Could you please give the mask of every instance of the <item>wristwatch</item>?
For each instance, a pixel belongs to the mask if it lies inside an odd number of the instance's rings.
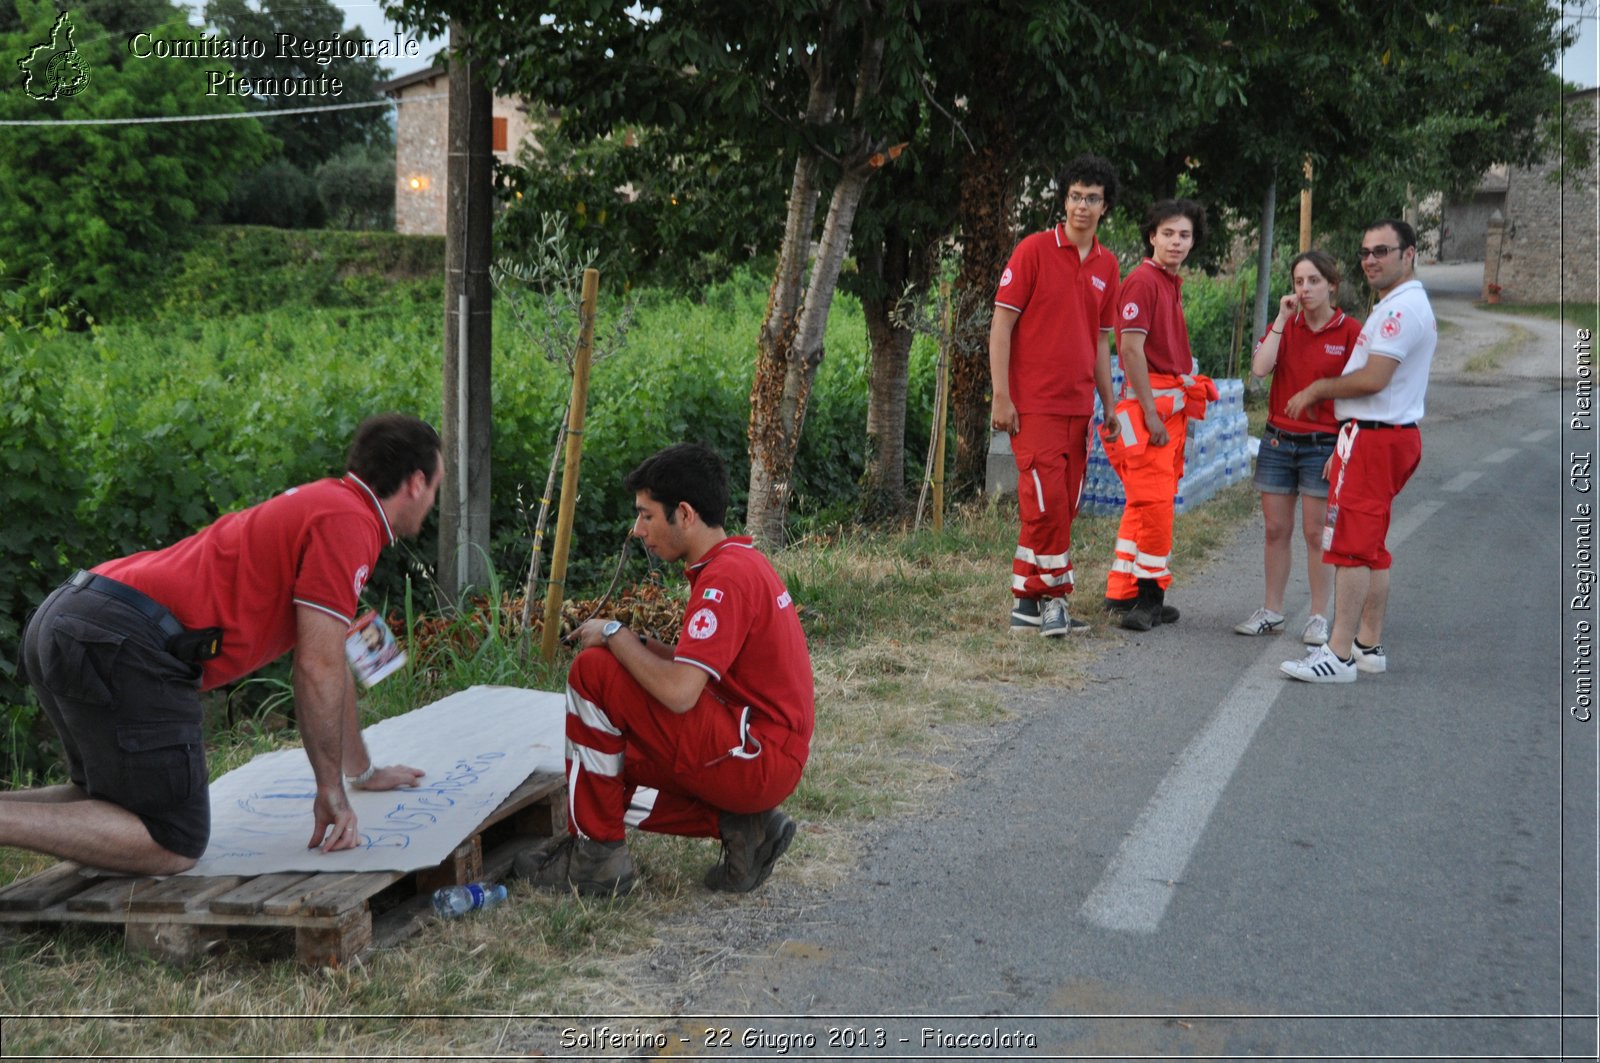
[[[620,620],[613,619],[605,623],[601,630],[602,643],[608,643],[610,638],[625,626]]]

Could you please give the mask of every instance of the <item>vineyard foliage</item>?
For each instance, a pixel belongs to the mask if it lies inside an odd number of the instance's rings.
[[[175,542],[224,513],[341,469],[344,450],[361,418],[377,411],[404,409],[438,424],[441,392],[442,241],[432,238],[221,227],[206,231],[159,285],[142,292],[143,316],[72,332],[73,315],[52,308],[48,291],[7,292],[0,341],[0,405],[8,442],[0,457],[0,723],[9,713],[14,759],[37,764],[18,744],[46,740],[27,711],[15,668],[21,625],[28,611],[75,568]],[[746,434],[755,339],[768,294],[763,271],[752,267],[687,297],[671,290],[635,290],[636,315],[623,350],[594,367],[568,585],[575,597],[601,593],[633,518],[633,499],[620,487],[626,471],[660,447],[680,440],[703,440],[726,458],[733,493],[729,530],[738,531],[748,476]],[[501,586],[516,589],[526,568],[535,514],[570,383],[565,371],[532,351],[502,309],[494,325],[492,561]],[[835,304],[796,467],[791,530],[798,534],[852,518],[865,459],[869,361],[860,303],[844,295]],[[368,590],[373,606],[396,609],[409,579],[422,612],[449,611],[431,595],[437,524],[431,518],[419,539],[389,552]],[[932,418],[936,344],[921,336],[912,350],[906,441],[908,483],[918,482]],[[1197,349],[1231,329],[1237,285],[1197,278],[1185,288]],[[599,330],[620,310],[624,296],[602,278]],[[631,576],[643,575],[647,561],[634,554]]]
[[[9,424],[28,444],[7,459],[51,474],[10,477],[13,500],[27,480],[26,510],[8,505],[12,536],[27,534],[45,545],[28,551],[8,550],[0,564],[28,571],[0,573],[0,586],[26,587],[31,598],[76,566],[172,543],[230,509],[245,506],[300,482],[339,472],[347,441],[364,415],[387,409],[408,410],[437,423],[440,413],[442,295],[437,278],[411,279],[415,263],[366,240],[339,242],[346,235],[217,229],[174,270],[168,290],[150,293],[146,318],[80,332],[11,330],[7,342],[20,353],[7,361]],[[623,351],[594,368],[573,549],[572,585],[581,587],[605,576],[632,518],[633,499],[620,488],[624,473],[657,448],[678,440],[704,440],[727,458],[736,495],[746,480],[745,434],[754,339],[765,299],[764,280],[745,272],[704,290],[697,301],[653,291],[636,292],[638,315]],[[529,351],[510,321],[497,314],[494,353],[494,567],[513,586],[526,563],[532,521],[569,385],[565,372]],[[862,461],[867,379],[864,327],[857,306],[846,304],[835,314],[795,486],[798,513],[816,519],[847,516]],[[933,350],[929,343],[914,358],[910,451],[923,453],[931,417]],[[431,523],[407,554],[413,567],[426,568],[435,555]],[[620,296],[602,283],[600,327],[620,308]],[[385,563],[377,594],[397,590],[396,572],[408,566]],[[308,255],[307,241],[334,237]],[[277,305],[265,309],[263,291],[277,295]]]

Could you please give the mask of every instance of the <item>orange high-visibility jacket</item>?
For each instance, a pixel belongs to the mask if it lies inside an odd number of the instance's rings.
[[[1157,415],[1165,422],[1180,412],[1187,418],[1205,419],[1207,403],[1218,400],[1219,392],[1211,378],[1202,374],[1173,375],[1151,372],[1150,381]],[[1136,398],[1128,397],[1118,402],[1113,411],[1113,420],[1118,429],[1111,437],[1101,436],[1109,463],[1116,467],[1143,452],[1148,447],[1149,433],[1142,407]]]

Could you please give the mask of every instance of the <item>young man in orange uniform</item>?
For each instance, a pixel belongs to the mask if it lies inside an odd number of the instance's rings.
[[[1205,233],[1205,213],[1201,205],[1189,199],[1161,200],[1148,210],[1142,232],[1151,254],[1124,279],[1119,294],[1118,349],[1130,398],[1123,399],[1103,426],[1107,456],[1123,481],[1126,499],[1106,594],[1107,609],[1122,613],[1121,627],[1141,631],[1178,620],[1178,610],[1165,604],[1164,594],[1172,579],[1169,566],[1176,493],[1183,472],[1187,420],[1204,417],[1206,402],[1218,397],[1212,381],[1196,372],[1181,303],[1182,280],[1177,271]]]
[[[1096,240],[1097,225],[1114,204],[1118,189],[1117,173],[1105,159],[1086,154],[1071,161],[1061,173],[1066,220],[1049,231],[1028,236],[1016,247],[999,282],[990,335],[993,428],[1008,432],[1019,475],[1018,490],[1021,526],[1013,561],[1011,630],[1058,637],[1088,625],[1068,615],[1067,602],[1072,589],[1071,533],[1087,465],[1088,434],[1097,390],[1107,410],[1111,402],[1110,346],[1119,273],[1116,257]]]

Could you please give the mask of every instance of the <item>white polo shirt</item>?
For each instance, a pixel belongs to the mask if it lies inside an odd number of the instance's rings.
[[[1387,387],[1371,395],[1334,400],[1335,415],[1341,421],[1354,419],[1404,424],[1420,421],[1424,414],[1424,401],[1431,363],[1437,344],[1437,324],[1423,285],[1414,279],[1399,285],[1375,305],[1362,329],[1342,375],[1349,375],[1366,365],[1372,353],[1394,359],[1400,363]]]

